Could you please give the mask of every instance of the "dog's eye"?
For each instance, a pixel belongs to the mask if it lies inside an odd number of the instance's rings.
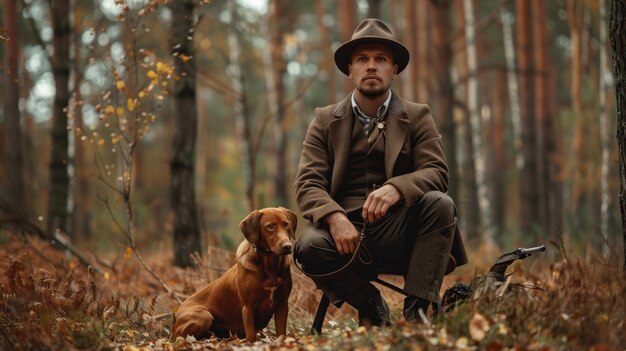
[[[267,227],[267,229],[272,230],[274,229],[275,225],[273,224],[268,224]]]
[[[283,222],[283,227],[288,228],[289,227],[289,223],[287,222]]]

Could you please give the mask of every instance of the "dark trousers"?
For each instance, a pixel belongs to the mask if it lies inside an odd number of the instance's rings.
[[[360,250],[360,258],[350,268],[328,278],[313,278],[317,285],[329,298],[332,303],[339,306],[345,301],[354,306],[360,304],[377,291],[370,281],[379,273],[404,274],[405,282],[404,290],[407,294],[434,302],[440,302],[439,292],[448,263],[456,225],[456,207],[449,196],[441,192],[435,191],[427,193],[411,207],[393,206],[384,217],[366,226],[364,244],[367,250]],[[340,255],[327,227],[310,225],[302,233],[295,245],[294,256],[305,272],[312,275],[319,275],[335,271],[346,264],[353,255]],[[360,233],[364,225],[360,211],[356,213],[349,213],[348,217]]]

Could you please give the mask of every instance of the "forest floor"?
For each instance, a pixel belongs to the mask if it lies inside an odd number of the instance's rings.
[[[145,261],[174,292],[168,295],[128,250],[113,256],[93,258],[105,269],[103,275],[87,268],[46,242],[30,237],[26,240],[6,232],[0,232],[0,350],[64,349],[175,350],[281,350],[285,349],[308,350],[441,350],[626,350],[626,285],[622,268],[616,255],[609,259],[591,258],[584,261],[567,254],[563,246],[553,242],[547,253],[538,254],[512,265],[511,288],[507,294],[489,291],[438,317],[430,315],[420,324],[404,322],[401,314],[402,296],[384,287],[380,288],[392,311],[393,327],[368,331],[357,326],[356,312],[345,304],[341,309],[330,306],[322,336],[310,336],[309,331],[321,293],[308,278],[292,268],[294,284],[291,296],[287,336],[276,338],[272,321],[253,344],[239,339],[169,339],[171,312],[177,305],[175,296],[181,299],[218,277],[234,262],[234,253],[210,247],[197,262],[197,269],[173,268],[171,251],[146,254]],[[444,278],[443,290],[459,280],[469,284],[478,272],[486,272],[502,251],[480,247],[470,253],[470,263]],[[521,289],[518,284],[535,287]]]

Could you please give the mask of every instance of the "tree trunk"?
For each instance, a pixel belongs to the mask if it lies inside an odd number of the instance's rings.
[[[579,213],[580,206],[583,202],[584,184],[584,138],[586,134],[587,124],[582,109],[582,72],[581,49],[581,24],[583,15],[582,2],[577,0],[567,0],[567,18],[570,31],[572,56],[571,67],[571,84],[570,88],[574,126],[574,133],[572,139],[572,154],[569,158],[570,162],[570,174],[572,178],[569,206],[576,226]]]
[[[460,178],[457,165],[457,150],[456,134],[453,110],[454,100],[454,86],[452,81],[451,72],[453,54],[450,39],[451,26],[449,17],[450,15],[451,2],[448,0],[433,0],[431,4],[433,20],[432,41],[434,45],[433,55],[434,55],[433,61],[436,85],[436,95],[434,101],[436,102],[433,107],[433,114],[438,120],[444,144],[444,150],[449,169],[450,179],[448,193],[452,199],[458,199]]]
[[[414,67],[414,76],[416,80],[413,84],[416,90],[415,95],[416,101],[422,103],[429,101],[430,91],[430,81],[432,77],[428,69],[430,62],[431,45],[429,35],[432,24],[430,22],[430,14],[433,8],[428,1],[417,1],[417,54],[413,60],[412,66]],[[454,96],[454,89],[451,87],[450,95]],[[450,38],[445,41],[450,45]],[[450,143],[455,143],[455,141],[447,141]],[[448,14],[450,7],[448,5]],[[447,28],[450,28],[449,23]],[[459,183],[458,180],[454,182]],[[456,187],[459,188],[457,183]]]
[[[81,37],[77,34],[82,32],[81,21],[74,21],[74,39],[72,44],[73,58],[73,64],[72,103],[70,104],[71,118],[73,122],[73,135],[70,135],[73,139],[73,189],[72,229],[70,233],[70,237],[74,243],[78,239],[87,239],[91,237],[89,222],[93,211],[90,199],[90,192],[89,177],[90,169],[85,148],[89,146],[86,141],[81,141],[81,137],[85,134],[82,109],[82,98],[80,92],[80,85],[83,79],[82,71],[80,65],[82,64],[81,51]],[[74,1],[74,18],[80,18],[80,14],[76,5],[76,1]]]
[[[555,131],[556,109],[553,91],[555,90],[553,74],[554,70],[551,63],[549,52],[551,40],[549,34],[545,3],[541,0],[533,0],[532,6],[534,22],[533,28],[535,65],[536,69],[535,82],[535,113],[537,120],[537,154],[538,164],[537,185],[540,195],[539,211],[541,228],[544,232],[543,235],[556,233],[562,231],[561,190],[561,182],[557,177],[556,147],[558,136]]]
[[[326,83],[327,92],[326,93],[327,98],[326,103],[329,104],[334,103],[337,99],[335,86],[336,84],[335,66],[333,62],[332,41],[331,32],[329,27],[324,20],[327,15],[323,0],[315,0],[315,8],[318,26],[320,29],[320,44],[323,54],[321,67]]]
[[[357,16],[356,2],[352,0],[340,0],[337,6],[338,12],[338,19],[340,27],[340,34],[342,43],[348,41],[351,37],[353,32],[356,28],[357,24]],[[344,78],[344,95],[350,92],[355,88],[351,80],[345,77]]]
[[[609,72],[606,48],[607,44],[607,34],[606,5],[605,0],[599,0],[599,76],[598,100],[599,102],[599,125],[602,149],[601,172],[601,218],[600,222],[601,234],[608,238],[609,206],[609,162],[610,150],[609,131],[607,113],[607,95],[608,87],[606,83],[606,77]],[[605,257],[609,256],[610,248],[605,241],[602,246],[602,252]]]
[[[283,79],[286,72],[286,63],[283,54],[284,50],[283,39],[283,34],[287,32],[285,29],[285,15],[283,11],[285,7],[281,0],[270,0],[268,6],[268,10],[266,27],[267,31],[268,45],[266,45],[264,58],[265,64],[265,72],[268,94],[270,112],[273,117],[275,164],[273,177],[275,190],[274,199],[276,203],[284,206],[288,206],[287,201],[288,188],[287,181],[287,170],[285,131],[285,85]]]
[[[533,231],[538,225],[539,215],[538,211],[539,205],[539,196],[536,184],[537,167],[536,162],[536,122],[534,116],[534,97],[533,80],[534,68],[532,62],[533,55],[531,17],[531,2],[527,0],[517,0],[516,5],[517,24],[516,33],[518,44],[517,50],[518,64],[520,71],[521,123],[521,133],[523,160],[523,167],[520,178],[521,206],[520,228],[524,237],[536,235]]]
[[[171,206],[174,216],[174,243],[175,265],[181,267],[188,267],[193,265],[191,254],[195,252],[201,252],[200,232],[197,220],[197,212],[194,185],[194,172],[195,148],[197,125],[195,59],[193,40],[194,21],[193,16],[194,7],[193,0],[180,0],[173,2],[169,5],[173,15],[171,44],[174,61],[174,70],[176,81],[174,89],[175,123],[174,129],[172,159],[170,163],[171,181],[170,190]]]
[[[626,129],[626,23],[626,4],[618,0],[611,1],[610,30],[610,34],[611,46],[613,50],[614,78],[616,95],[617,117],[617,133],[619,165],[619,183],[620,187],[619,196],[619,201],[622,224],[623,254],[623,270],[626,274]]]
[[[418,60],[417,47],[418,43],[417,36],[418,34],[416,16],[417,16],[417,5],[416,1],[404,1],[404,7],[402,11],[404,16],[404,36],[403,41],[410,54],[410,62],[404,72],[402,80],[403,97],[411,101],[416,101],[416,96],[417,84],[419,81],[419,67],[416,63]]]
[[[459,171],[454,174],[450,174],[451,180],[449,183],[452,183],[455,176],[458,177],[458,197],[461,208],[460,212],[462,213],[460,224],[465,236],[470,240],[479,240],[480,213],[476,188],[476,174],[471,150],[472,140],[470,129],[469,113],[466,105],[459,104],[457,105],[459,112],[454,114],[454,124],[456,127],[456,134],[458,135],[454,152],[459,155],[457,158]],[[455,97],[460,101],[467,101],[467,80],[461,81],[457,77],[468,77],[468,64],[465,50],[459,50],[454,53],[455,67],[457,72],[451,84],[455,91]],[[454,1],[454,32],[464,35],[465,27],[465,19],[463,5],[463,1]],[[435,41],[435,37],[433,32],[433,44]],[[439,17],[433,16],[436,20]],[[449,1],[447,0],[437,0],[440,1]]]
[[[51,155],[49,169],[49,194],[47,222],[47,233],[52,236],[57,228],[65,232],[68,219],[68,203],[69,187],[68,164],[69,160],[68,151],[68,121],[65,109],[68,107],[69,97],[69,90],[68,86],[70,67],[70,61],[69,54],[71,29],[70,24],[70,11],[69,0],[51,0],[50,5],[51,20],[53,31],[53,56],[51,60],[56,92],[53,105],[51,139]]]
[[[229,58],[231,66],[230,75],[233,89],[235,96],[235,100],[233,105],[237,138],[239,142],[240,151],[242,160],[242,169],[245,191],[247,208],[251,211],[256,208],[255,187],[256,178],[255,175],[255,160],[250,128],[248,117],[248,111],[244,86],[243,76],[241,72],[241,59],[239,39],[236,26],[237,21],[236,0],[230,0],[228,4],[229,11],[231,14],[231,22],[229,26],[228,40],[229,52]]]
[[[507,83],[510,106],[511,122],[514,143],[514,150],[516,157],[516,165],[518,170],[522,171],[524,162],[521,146],[521,120],[519,91],[519,87],[517,77],[517,68],[515,62],[515,50],[513,36],[513,28],[514,19],[513,14],[506,8],[507,0],[502,0],[500,6],[500,11],[503,33],[504,49],[507,71]]]
[[[368,4],[368,10],[367,17],[370,18],[376,18],[381,19],[381,0],[367,0]]]
[[[499,240],[504,232],[505,226],[506,213],[509,207],[507,201],[507,195],[508,165],[506,161],[506,142],[505,138],[506,120],[506,102],[507,98],[506,93],[506,73],[498,70],[495,83],[495,89],[492,89],[492,115],[490,133],[486,140],[491,140],[489,151],[491,151],[490,173],[492,196],[492,201],[494,212],[494,224],[499,237],[495,238]]]
[[[19,16],[17,2],[13,0],[3,0],[3,20],[6,38],[4,42],[3,59],[3,82],[4,90],[3,94],[4,124],[3,136],[4,142],[4,156],[6,183],[6,187],[3,192],[8,196],[5,200],[13,206],[15,210],[22,214],[26,214],[26,200],[25,196],[24,171],[21,117],[19,106],[20,93],[19,84],[19,73],[20,37],[18,20]]]
[[[478,101],[477,60],[476,50],[475,21],[473,11],[473,0],[464,0],[464,8],[466,25],[465,30],[466,45],[468,68],[468,108],[470,116],[470,132],[472,136],[472,148],[476,174],[476,180],[479,204],[482,223],[481,240],[484,244],[490,245],[494,244],[495,230],[493,222],[492,211],[486,184],[486,180],[485,157],[482,143],[481,122],[480,113],[478,109]]]

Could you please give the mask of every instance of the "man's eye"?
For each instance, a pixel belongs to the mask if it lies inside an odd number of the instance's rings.
[[[376,61],[377,60],[378,62],[382,62],[387,60],[383,57],[377,57]]]

